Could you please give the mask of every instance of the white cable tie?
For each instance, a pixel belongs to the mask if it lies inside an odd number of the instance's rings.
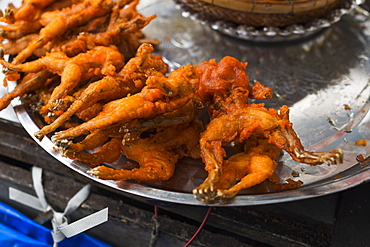
[[[32,168],[32,174],[34,190],[35,190],[37,197],[33,196],[14,188],[10,187],[9,188],[9,198],[13,200],[18,202],[35,209],[44,212],[46,212],[53,208],[48,204],[46,200],[42,183],[42,168],[34,166]]]
[[[57,226],[59,227],[57,228],[68,238],[69,238],[83,232],[103,223],[107,221],[108,219],[108,208],[105,208],[101,210],[76,221],[70,224]]]
[[[69,200],[63,213],[55,211],[48,203],[46,200],[42,183],[42,168],[34,166],[32,169],[33,184],[37,197],[26,193],[14,188],[9,187],[9,198],[37,210],[45,212],[52,210],[53,214],[52,223],[53,229],[51,233],[54,241],[54,246],[57,246],[60,241],[67,237],[68,238],[76,235],[94,227],[107,221],[108,219],[108,208],[105,208],[97,212],[87,216],[70,224],[69,225],[66,216],[76,210],[89,196],[91,189],[91,185],[87,184],[81,189]]]
[[[44,193],[44,189],[42,183],[42,173],[43,169],[41,167],[33,166],[32,169],[32,173],[33,183],[34,189],[38,198],[39,198],[40,202],[44,208],[45,209],[49,207],[49,205],[47,201]]]
[[[39,198],[36,197],[26,193],[14,188],[10,187],[9,188],[9,197],[10,199],[18,202],[25,205],[37,210],[40,211],[46,212],[47,211],[40,202]]]
[[[51,233],[54,242],[54,246],[56,246],[56,244],[62,241],[66,237],[59,229],[59,227],[62,227],[68,224],[67,219],[63,214],[58,212],[54,212],[53,216],[54,216],[52,220],[51,221],[53,229]]]
[[[64,215],[68,215],[69,214],[76,210],[88,197],[90,193],[91,189],[91,185],[89,184],[87,184],[72,197],[68,202],[66,207],[64,211]]]

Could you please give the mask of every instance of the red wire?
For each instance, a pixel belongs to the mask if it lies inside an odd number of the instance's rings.
[[[151,247],[157,246],[156,245],[158,238],[159,230],[159,226],[158,217],[159,219],[158,213],[158,209],[157,205],[154,205],[154,215],[153,219],[154,223],[151,235],[151,237],[149,245]]]
[[[184,246],[184,247],[188,247],[193,241],[195,239],[202,229],[208,218],[212,209],[212,207],[209,207],[207,212],[201,224],[198,229],[192,237]]]
[[[158,219],[158,209],[157,205],[154,205],[154,216],[157,221]]]

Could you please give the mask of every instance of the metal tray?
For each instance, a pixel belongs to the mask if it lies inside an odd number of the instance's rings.
[[[282,181],[288,178],[298,179],[304,182],[303,186],[295,190],[276,192],[271,191],[265,183],[243,191],[236,198],[234,202],[224,206],[242,206],[284,202],[316,197],[344,190],[368,181],[370,177],[370,159],[358,163],[357,158],[360,154],[367,158],[370,152],[370,143],[365,147],[355,146],[355,140],[366,139],[370,142],[369,86],[370,58],[369,42],[370,34],[370,22],[361,15],[348,15],[330,27],[302,40],[273,43],[266,42],[258,43],[233,38],[216,31],[199,21],[183,17],[180,11],[171,0],[145,1],[140,5],[140,12],[147,15],[156,13],[157,17],[144,31],[148,38],[158,38],[161,42],[156,52],[164,57],[172,69],[188,63],[198,64],[212,58],[220,59],[228,54],[248,63],[247,71],[251,81],[257,80],[268,86],[272,87],[275,94],[273,99],[265,101],[267,107],[278,108],[285,103],[291,110],[291,120],[305,147],[310,150],[324,150],[340,148],[344,151],[344,163],[337,166],[329,166],[325,165],[311,166],[295,162],[285,153],[281,158],[276,172]],[[117,182],[101,180],[85,172],[91,168],[86,164],[62,157],[54,148],[50,139],[44,138],[41,142],[34,138],[38,144],[67,167],[97,182],[117,190],[144,197],[151,201],[155,200],[192,205],[207,205],[193,198],[192,189],[201,183],[206,175],[201,160],[183,159],[177,164],[175,174],[170,180],[155,184],[138,183],[126,181]],[[20,122],[32,137],[39,128],[40,119],[29,112],[19,99],[15,99],[12,103]],[[129,163],[122,157],[119,161],[110,165],[123,168]],[[10,90],[15,86],[14,82],[9,84]],[[292,177],[294,172],[299,177]]]

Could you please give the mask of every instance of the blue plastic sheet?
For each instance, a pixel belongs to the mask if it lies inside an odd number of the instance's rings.
[[[4,203],[0,202],[0,247],[53,247],[53,240],[51,234],[51,230],[43,226],[38,224]],[[109,245],[88,235],[82,233],[73,237],[65,239],[57,244],[60,247],[109,247]]]

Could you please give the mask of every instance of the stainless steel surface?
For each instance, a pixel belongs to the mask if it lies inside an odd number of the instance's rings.
[[[0,112],[0,118],[15,122],[19,122],[17,116],[14,111],[11,105],[5,109],[1,111]],[[7,89],[1,86],[0,89],[0,96],[4,95],[7,91]],[[4,75],[0,74],[0,81],[2,81],[3,76]]]
[[[155,51],[164,57],[173,69],[188,63],[198,64],[212,58],[220,59],[228,54],[241,60],[250,62],[247,71],[251,80],[259,80],[264,84],[272,87],[275,94],[273,99],[264,101],[267,107],[277,108],[285,103],[291,108],[291,120],[305,147],[311,150],[324,150],[342,147],[344,151],[344,163],[338,166],[329,166],[325,165],[311,166],[294,162],[286,153],[281,158],[277,173],[282,180],[292,177],[293,171],[299,174],[295,179],[303,180],[304,184],[300,189],[281,192],[269,192],[264,184],[244,191],[228,206],[253,205],[291,201],[324,195],[344,190],[368,181],[370,177],[370,160],[358,164],[356,157],[360,154],[366,157],[370,154],[370,137],[369,89],[370,55],[369,48],[370,22],[362,16],[347,16],[327,29],[303,40],[278,43],[257,43],[233,38],[213,30],[198,21],[183,17],[181,11],[169,0],[160,0],[141,5],[140,12],[147,15],[156,13],[157,17],[144,31],[148,38],[158,38],[162,43]],[[193,205],[207,205],[194,199],[191,190],[203,180],[206,175],[202,163],[198,160],[184,159],[179,162],[174,176],[168,181],[152,185],[140,184],[132,182],[117,182],[100,180],[86,173],[90,166],[62,157],[54,148],[50,140],[46,138],[41,142],[34,138],[45,150],[65,165],[89,178],[114,189],[153,199]],[[18,99],[12,102],[20,122],[31,136],[39,129],[37,116],[30,115]],[[367,139],[369,143],[366,147],[355,146],[355,140]],[[125,167],[126,162],[124,158],[111,166]],[[345,109],[345,105],[349,105],[351,109]],[[10,88],[16,86],[11,82]]]

